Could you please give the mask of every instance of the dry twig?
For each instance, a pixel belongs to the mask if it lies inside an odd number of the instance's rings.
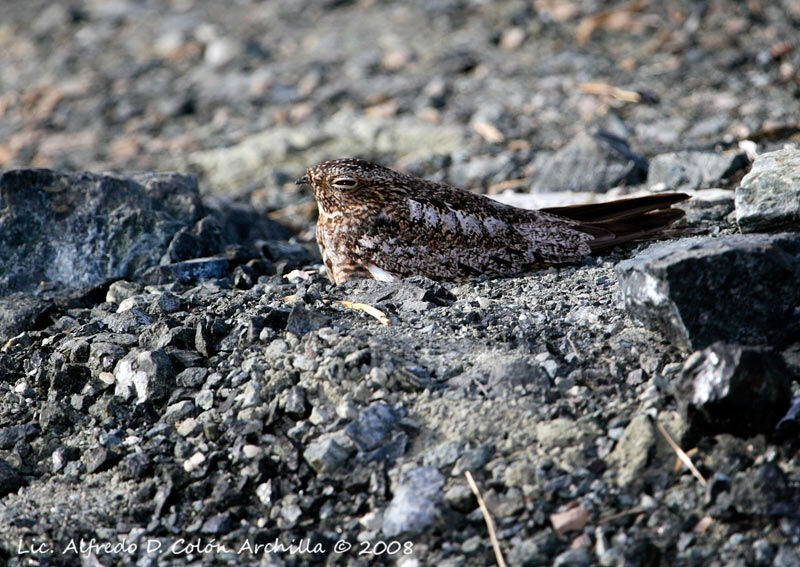
[[[465,475],[471,489],[477,500],[485,521],[498,566],[501,567],[507,567],[500,549],[498,540],[495,533],[494,524],[489,512],[481,496],[477,486],[470,472],[466,470]]]
[[[609,96],[625,102],[631,102],[636,103],[641,102],[642,97],[639,92],[622,89],[604,83],[594,82],[580,84],[578,88],[583,94],[604,95]]]
[[[665,439],[681,460],[698,480],[702,486],[706,486],[707,482],[700,472],[694,465],[691,459],[677,444],[662,425],[656,420],[655,424],[660,433],[664,436]]]
[[[389,318],[380,310],[370,305],[358,302],[354,302],[343,300],[335,300],[334,302],[346,308],[358,311],[361,311],[375,318],[382,324],[388,326],[391,324]],[[284,301],[287,302],[294,300],[295,295],[284,296]],[[325,299],[320,300],[326,305],[331,303],[331,300]]]

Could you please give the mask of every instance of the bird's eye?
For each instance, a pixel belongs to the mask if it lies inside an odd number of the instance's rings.
[[[353,177],[345,176],[339,176],[334,178],[331,182],[331,186],[335,188],[344,190],[353,188],[357,182]]]

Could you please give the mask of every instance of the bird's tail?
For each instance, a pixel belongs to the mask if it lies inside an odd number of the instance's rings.
[[[600,250],[626,242],[642,238],[663,230],[686,214],[683,210],[670,207],[675,203],[688,199],[689,195],[681,193],[667,193],[642,197],[623,199],[601,203],[540,209],[544,212],[568,218],[579,223],[575,228],[595,237],[589,244],[592,251]]]

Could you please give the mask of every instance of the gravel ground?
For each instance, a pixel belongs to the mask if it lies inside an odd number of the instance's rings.
[[[473,475],[508,566],[800,565],[800,290],[800,149],[800,6],[792,0],[735,2],[470,1],[388,2],[33,0],[0,4],[0,294],[0,560],[9,565],[434,565],[452,567],[496,564],[485,520],[464,473]],[[312,235],[316,211],[311,195],[292,183],[313,162],[355,155],[531,208],[598,200],[644,191],[681,190],[694,195],[667,243],[638,242],[584,262],[511,278],[447,284],[415,277],[391,284],[364,280],[333,287],[323,274]],[[679,463],[672,441],[689,453],[690,467]]]

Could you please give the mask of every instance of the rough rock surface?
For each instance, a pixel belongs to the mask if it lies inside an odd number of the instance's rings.
[[[791,389],[790,374],[782,359],[767,349],[715,343],[709,347],[690,356],[686,361],[676,384],[680,405],[689,433],[725,432],[747,437],[758,431],[771,433],[790,407]]]
[[[743,232],[751,232],[782,229],[789,227],[796,229],[800,228],[800,150],[796,148],[785,148],[780,150],[763,154],[757,157],[750,172],[743,178],[735,193],[736,215],[738,225]]]
[[[562,148],[548,158],[535,170],[530,189],[534,192],[571,190],[604,192],[611,188],[623,185],[638,185],[647,177],[648,165],[646,160],[632,151],[625,140],[607,132],[601,131],[594,134],[581,132]]]
[[[683,151],[657,155],[650,163],[647,178],[647,184],[651,186],[658,185],[682,191],[718,186],[728,183],[731,178],[747,167],[748,161],[744,153],[738,152],[731,152],[727,154],[719,154],[712,152]]]
[[[797,310],[800,305],[800,288],[796,285],[800,274],[800,234],[784,233],[776,235],[741,236],[735,235],[718,238],[691,238],[661,243],[651,246],[635,257],[620,263],[616,269],[620,279],[626,307],[632,315],[662,330],[678,347],[686,349],[701,349],[717,341],[754,345],[783,345],[798,338]]]
[[[0,250],[0,263],[4,268],[0,277],[0,293],[34,290],[41,282],[52,282],[75,288],[91,286],[110,279],[129,278],[158,263],[175,233],[194,224],[204,214],[195,178],[178,174],[141,174],[128,177],[86,173],[70,174],[31,169],[8,171],[0,175],[0,239],[4,244]]]

